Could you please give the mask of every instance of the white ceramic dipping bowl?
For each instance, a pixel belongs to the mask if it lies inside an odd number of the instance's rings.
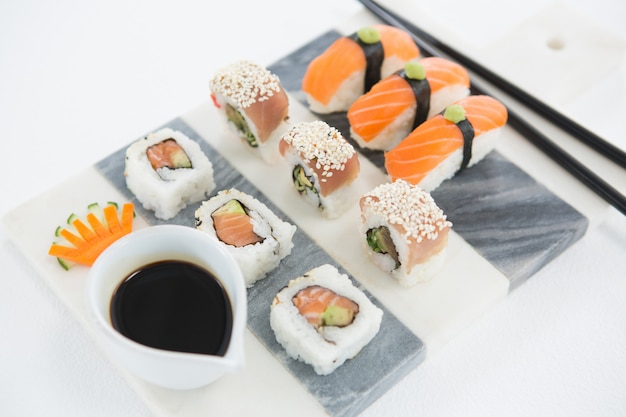
[[[241,271],[233,258],[214,237],[190,227],[171,225],[157,225],[134,231],[115,242],[100,255],[89,271],[86,284],[86,298],[89,314],[95,326],[96,335],[110,355],[134,375],[156,385],[173,389],[192,389],[209,384],[225,374],[240,371],[244,365],[244,352],[243,341],[247,320],[247,297],[245,283]],[[232,306],[232,332],[228,348],[224,356],[219,356],[163,350],[140,344],[126,337],[113,328],[110,316],[111,299],[119,285],[128,275],[142,266],[164,260],[177,260],[190,262],[209,270],[220,280],[228,295]]]

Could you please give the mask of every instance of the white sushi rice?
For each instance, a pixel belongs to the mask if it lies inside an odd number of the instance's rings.
[[[403,69],[407,61],[406,61],[395,55],[391,55],[384,58],[381,67],[381,79],[385,78],[397,71]]]
[[[195,213],[197,229],[205,232],[217,238],[217,234],[213,225],[212,213],[232,199],[238,200],[248,211],[253,223],[253,231],[265,240],[261,242],[240,247],[236,247],[222,242],[225,247],[234,257],[241,269],[247,286],[251,287],[255,282],[263,278],[279,265],[280,261],[290,254],[293,247],[292,237],[297,229],[296,226],[282,220],[264,204],[252,196],[235,189],[221,190],[217,195],[202,203]]]
[[[145,137],[131,144],[126,152],[125,169],[124,173],[127,187],[141,203],[146,210],[152,210],[157,218],[167,220],[177,215],[179,211],[188,205],[202,200],[213,191],[215,187],[212,164],[198,144],[181,132],[168,128],[164,128]],[[153,169],[146,153],[148,148],[170,138],[174,139],[184,150],[191,162],[192,168],[181,168],[173,169],[165,168]]]
[[[455,102],[469,96],[470,92],[469,88],[460,84],[455,85],[450,85],[441,89],[435,93],[431,95],[430,106],[428,117],[429,118],[443,111],[446,107]]]
[[[414,265],[409,271],[402,262],[399,268],[395,268],[395,261],[387,254],[376,253],[370,250],[365,240],[364,244],[370,256],[375,264],[382,270],[388,273],[403,287],[408,288],[420,283],[429,282],[440,271],[444,264],[447,257],[447,248],[445,248],[422,263]],[[396,247],[399,253],[401,259],[406,259],[408,250],[406,246],[398,245]],[[399,239],[396,232],[393,240]],[[367,232],[367,229],[361,232],[363,233]]]
[[[434,190],[441,185],[444,181],[453,177],[459,171],[463,158],[463,148],[461,147],[452,153],[444,160],[432,170],[422,179],[418,185],[425,191],[430,192]],[[497,128],[473,138],[472,151],[472,156],[466,168],[471,167],[483,159],[490,152],[494,149],[501,132],[502,128]]]
[[[318,375],[328,375],[348,360],[355,357],[378,333],[384,312],[372,303],[363,292],[353,285],[347,275],[341,273],[332,265],[324,264],[309,271],[302,276],[294,279],[276,295],[271,305],[270,318],[270,325],[278,341],[292,358],[311,365]],[[317,331],[300,313],[291,300],[300,290],[313,285],[319,285],[353,301],[359,306],[359,310],[351,324],[345,327],[329,326],[321,326]]]
[[[442,247],[440,251],[432,254],[424,261],[408,267],[411,251],[416,249],[409,246],[408,239],[437,239],[440,230],[451,226],[442,212],[428,193],[402,180],[398,180],[394,183],[380,185],[361,200],[361,221],[359,228],[364,248],[375,264],[382,270],[390,274],[402,287],[411,287],[419,283],[431,280],[442,267],[446,259],[447,245]],[[396,267],[396,262],[389,254],[374,252],[368,245],[366,234],[369,230],[380,227],[386,227],[397,252],[400,266]],[[411,229],[419,230],[419,236],[406,236],[412,233]],[[376,203],[366,197],[372,195],[376,196]],[[400,225],[402,230],[394,226]],[[416,199],[421,202],[415,203]]]

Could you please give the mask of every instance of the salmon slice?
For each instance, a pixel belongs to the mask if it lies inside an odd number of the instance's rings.
[[[251,105],[247,108],[243,110],[256,128],[258,140],[262,143],[266,143],[272,134],[284,122],[288,119],[289,113],[289,99],[284,89],[280,85],[280,89],[268,98],[259,94],[258,99]]]
[[[446,87],[453,85],[460,85],[469,88],[470,84],[469,74],[464,67],[452,61],[438,57],[429,57],[418,61],[424,66],[426,73],[426,78],[428,79],[432,93],[435,93]]]
[[[410,109],[414,115],[418,105],[412,88],[408,81],[398,74],[393,74],[380,81],[367,93],[358,98],[349,108],[347,114],[351,130],[356,135],[364,142],[370,142],[375,139],[389,126]],[[456,86],[468,89],[466,95],[469,91],[470,81],[468,72],[464,67],[452,61],[437,57],[429,57],[418,61],[425,69],[425,77],[430,87],[430,100],[445,88]],[[412,124],[407,130],[405,125],[403,131],[398,132],[399,140],[405,137],[413,129]],[[436,101],[448,104],[459,98],[453,92],[449,101],[445,97]],[[443,109],[432,107],[430,115]]]
[[[376,24],[371,26],[378,30],[381,36],[381,42],[383,45],[385,58],[397,57],[401,61],[406,62],[418,58],[420,54],[419,49],[409,34],[404,31],[392,26],[381,24]]]
[[[180,168],[191,168],[191,163],[187,155],[183,149],[174,139],[170,138],[147,148],[146,153],[153,169],[157,170],[157,169],[166,167],[171,169]]]
[[[241,247],[252,244],[258,243],[264,240],[253,231],[253,225],[250,218],[247,214],[239,212],[225,212],[217,210],[212,216],[215,230],[218,238],[225,243],[237,247]]]
[[[400,178],[414,184],[419,184],[421,180],[454,152],[462,148],[464,144],[463,134],[456,124],[448,120],[443,115],[438,114],[419,126],[393,149],[385,153],[385,167],[392,180]],[[506,107],[496,99],[483,95],[478,96],[470,96],[456,102],[464,108],[465,116],[473,127],[475,139],[487,132],[505,125],[508,115]]]
[[[366,58],[362,49],[356,42],[348,37],[341,37],[331,44],[326,50],[311,61],[302,80],[302,90],[320,103],[327,105],[340,88],[343,82],[359,71],[365,72],[366,66]],[[389,73],[401,68],[404,62],[418,58],[420,54],[419,49],[408,33],[391,26],[378,24],[372,26],[379,31],[384,51],[385,60],[394,58],[401,61],[400,65],[395,64],[393,69]],[[387,74],[381,74],[383,79]]]
[[[304,316],[308,322],[316,328],[325,325],[338,325],[336,324],[328,324],[324,314],[327,313],[329,306],[335,307],[344,312],[345,316],[342,325],[350,324],[359,310],[358,304],[348,298],[339,295],[327,288],[317,285],[312,285],[301,290],[293,297],[292,301],[302,316]]]
[[[243,136],[249,131],[256,136],[250,140],[253,145],[259,145],[253,140],[257,140],[261,143],[266,143],[274,131],[284,122],[288,119],[289,107],[289,99],[278,77],[266,68],[249,61],[243,60],[234,63],[219,70],[212,79],[210,85],[212,102],[218,109],[223,107],[227,117],[240,131]],[[242,119],[238,112],[245,114],[248,120]]]

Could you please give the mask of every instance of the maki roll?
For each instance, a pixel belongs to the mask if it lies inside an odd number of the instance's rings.
[[[472,95],[460,100],[449,106],[440,114],[434,116],[416,128],[394,148],[385,153],[385,168],[391,180],[403,179],[429,192],[435,189],[445,180],[453,177],[460,170],[470,167],[480,161],[494,148],[501,131],[507,122],[508,114],[506,107],[496,99],[485,95]]]
[[[319,208],[324,216],[330,219],[338,217],[346,211],[352,204],[356,204],[359,196],[356,185],[360,169],[358,154],[337,129],[322,121],[301,122],[290,129],[282,138],[279,145],[279,150],[289,165],[295,190],[309,203]]]
[[[211,95],[214,105],[223,115],[231,129],[251,149],[269,163],[274,163],[280,160],[277,147],[278,141],[288,127],[289,105],[289,99],[277,76],[261,66],[248,61],[243,60],[230,65],[222,69],[215,74],[210,83]]]
[[[318,375],[328,375],[348,360],[355,357],[375,336],[379,330],[383,314],[382,310],[373,304],[363,292],[353,285],[347,275],[340,273],[333,265],[325,264],[313,269],[301,276],[290,281],[275,297],[271,305],[270,324],[277,340],[291,357],[311,365]]]
[[[314,112],[323,114],[347,110],[352,103],[361,95],[367,92],[375,83],[402,68],[406,62],[417,59],[421,53],[409,33],[389,25],[376,24],[371,26],[364,27],[349,36],[341,37],[331,44],[324,52],[313,59],[308,66],[302,81],[302,90],[305,94],[310,108]]]
[[[233,188],[228,190],[221,190],[217,195],[206,201],[196,210],[195,215],[196,228],[215,237],[223,243],[226,248],[234,257],[241,269],[247,286],[251,286],[278,266],[281,260],[290,254],[293,247],[292,238],[296,230],[295,226],[278,218],[268,207],[250,195]]]
[[[386,150],[393,148],[413,130],[429,118],[445,109],[448,105],[469,95],[470,80],[467,70],[462,66],[452,61],[437,57],[430,57],[417,61],[412,61],[406,64],[403,69],[398,71],[374,85],[370,91],[357,99],[348,109],[347,116],[350,126],[351,137],[363,148]]]
[[[360,232],[367,251],[376,265],[396,279],[404,288],[429,280],[442,267],[448,243],[448,234],[452,225],[429,193],[403,180],[397,180],[391,183],[381,184],[360,199],[361,217]]]
[[[201,201],[214,190],[213,166],[198,144],[180,131],[175,131],[169,128],[164,128],[145,137],[131,144],[126,152],[124,174],[127,187],[142,204],[146,210],[152,210],[157,218],[165,220],[172,218],[187,205]]]

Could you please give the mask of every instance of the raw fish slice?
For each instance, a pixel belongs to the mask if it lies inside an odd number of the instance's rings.
[[[453,177],[459,169],[471,166],[481,160],[494,146],[495,137],[506,123],[508,115],[506,107],[496,99],[483,95],[478,96],[470,96],[454,103],[464,110],[464,117],[473,130],[473,137],[466,138],[459,124],[447,119],[443,114],[438,114],[419,126],[393,149],[385,153],[385,168],[392,181],[400,178],[417,185],[428,191],[434,190],[443,180]],[[468,142],[468,152],[464,152],[465,143]]]
[[[249,216],[244,213],[224,213],[219,215],[213,214],[213,220],[215,229],[218,238],[225,243],[238,247],[242,247],[251,244],[255,244],[264,240],[253,231],[253,225]]]
[[[420,52],[410,35],[406,32],[392,26],[381,24],[376,24],[371,26],[381,33],[381,42],[382,42],[385,54],[385,58],[391,58],[395,57],[404,63],[419,57]],[[383,69],[383,73],[387,72],[387,75],[395,71],[396,70],[387,70]]]

